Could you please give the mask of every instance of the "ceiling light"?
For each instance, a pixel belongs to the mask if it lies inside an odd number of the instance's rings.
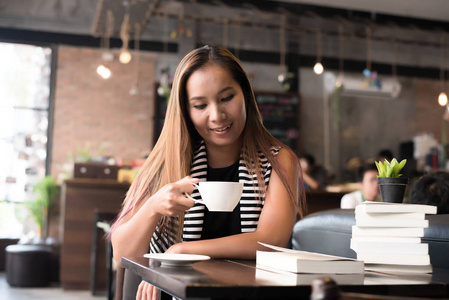
[[[439,94],[438,101],[439,105],[442,106],[446,106],[448,103],[448,98],[446,94],[447,93],[442,92]]]
[[[97,74],[105,80],[111,77],[112,73],[110,69],[107,67],[108,63],[112,62],[114,59],[114,55],[110,50],[109,52],[110,38],[113,27],[114,27],[113,22],[114,19],[111,11],[108,11],[107,16],[107,20],[106,22],[107,26],[106,30],[102,36],[101,37],[101,48],[104,48],[105,51],[102,52],[102,61],[107,63],[100,63],[96,70]]]
[[[128,64],[131,60],[132,57],[131,56],[130,52],[126,49],[122,49],[122,50],[119,57],[119,61],[124,64]]]
[[[317,62],[314,66],[313,71],[314,69],[314,72],[318,75],[322,74],[324,70],[323,65],[319,62]]]
[[[324,68],[320,61],[321,61],[321,32],[319,29],[317,32],[317,55],[316,62],[313,69],[315,73],[315,74],[319,75],[323,73],[324,69]]]
[[[441,87],[441,91],[438,98],[438,102],[440,106],[445,106],[448,104],[448,100],[447,95],[444,91],[445,91],[445,72],[444,68],[445,60],[445,53],[444,48],[445,50],[443,35],[440,39],[440,75]]]
[[[109,68],[102,64],[97,67],[97,73],[104,79],[109,79],[112,74]]]
[[[282,83],[285,81],[286,77],[287,76],[283,73],[282,73],[278,75],[278,80],[281,84]]]
[[[122,2],[125,6],[127,12],[124,16],[123,22],[121,27],[120,36],[122,41],[122,45],[121,52],[119,57],[119,61],[124,64],[128,64],[131,60],[131,55],[128,49],[128,45],[130,37],[130,30],[129,11],[128,13],[129,6],[129,2],[127,1]]]

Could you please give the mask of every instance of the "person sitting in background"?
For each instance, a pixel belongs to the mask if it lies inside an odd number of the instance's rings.
[[[379,188],[377,182],[377,178],[378,172],[377,168],[375,164],[367,164],[362,166],[359,170],[359,180],[361,189],[344,195],[341,200],[340,207],[344,209],[354,209],[357,205],[367,201],[379,201]]]
[[[414,204],[419,204],[432,205],[437,206],[437,214],[449,214],[449,173],[444,171],[438,171],[433,173],[427,174],[421,177],[411,188],[408,202]]]
[[[317,189],[320,187],[320,183],[311,175],[311,171],[315,165],[315,160],[313,156],[308,154],[303,154],[299,159],[302,171],[303,171],[303,180],[305,189]]]

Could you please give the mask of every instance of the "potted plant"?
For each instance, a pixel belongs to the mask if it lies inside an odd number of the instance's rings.
[[[406,158],[399,163],[394,157],[389,163],[386,159],[383,163],[375,161],[378,171],[377,182],[379,186],[382,202],[402,203],[404,198],[405,192],[409,179],[401,177],[400,171],[402,170],[406,163]]]
[[[46,176],[38,182],[33,186],[33,191],[36,196],[33,200],[27,201],[26,200],[25,204],[31,214],[32,219],[36,222],[39,230],[37,237],[44,241],[45,241],[48,235],[48,213],[53,203],[53,201],[59,192],[59,188],[57,182],[50,176]]]

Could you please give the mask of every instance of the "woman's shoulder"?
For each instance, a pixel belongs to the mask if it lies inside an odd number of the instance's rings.
[[[286,147],[285,147],[275,146],[277,147],[272,147],[272,150],[273,154],[278,162],[280,164],[287,167],[289,166],[291,167],[296,166],[299,164],[299,160],[297,155],[290,149]]]

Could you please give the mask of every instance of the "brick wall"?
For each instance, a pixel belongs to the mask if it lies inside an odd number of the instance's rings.
[[[154,87],[155,77],[155,56],[147,53],[140,53],[139,95],[130,95],[130,89],[137,81],[137,68],[135,56],[129,64],[125,65],[118,62],[118,52],[115,52],[114,61],[108,63],[113,75],[107,80],[100,78],[96,71],[97,66],[102,62],[102,50],[96,49],[61,46],[58,50],[53,138],[51,174],[62,179],[62,174],[70,173],[74,163],[70,160],[70,155],[75,155],[78,148],[90,147],[91,155],[95,155],[101,147],[105,147],[101,154],[111,156],[117,159],[122,158],[127,159],[140,158],[151,149],[153,141]]]
[[[444,114],[446,108],[439,106],[438,101],[438,96],[441,91],[441,82],[438,80],[421,79],[416,81],[416,126],[417,134],[422,133],[432,133],[436,139],[441,142],[442,138],[441,134],[443,114]]]

